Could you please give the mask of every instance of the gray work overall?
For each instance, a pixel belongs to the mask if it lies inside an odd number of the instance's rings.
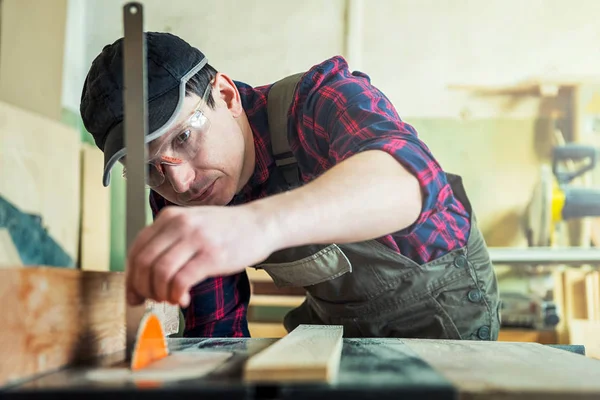
[[[310,245],[284,249],[274,253],[262,263],[254,267],[266,270],[278,287],[291,286],[303,287],[306,291],[306,298],[302,305],[290,311],[284,318],[285,328],[290,331],[300,324],[343,324],[345,337],[381,337],[497,340],[500,324],[500,303],[496,277],[484,240],[480,231],[471,205],[459,176],[446,174],[454,193],[470,213],[471,227],[467,245],[425,264],[419,264],[375,240],[346,244]],[[290,188],[298,184],[298,171],[287,141],[288,112],[296,85],[302,73],[277,81],[270,91],[268,101],[269,122],[273,151],[280,171]]]

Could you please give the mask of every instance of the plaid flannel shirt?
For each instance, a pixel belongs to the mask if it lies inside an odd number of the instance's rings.
[[[426,263],[466,244],[469,230],[469,216],[463,205],[454,197],[451,188],[441,167],[412,126],[402,121],[391,102],[382,92],[372,85],[368,76],[360,72],[351,72],[344,58],[337,56],[316,65],[307,72],[299,83],[291,108],[291,115],[295,130],[290,144],[298,163],[303,181],[308,182],[336,164],[361,151],[376,149],[387,152],[417,177],[423,193],[422,211],[417,221],[410,227],[378,239],[381,243],[419,263]],[[246,272],[231,276],[210,278],[194,286],[191,291],[191,305],[183,311],[185,318],[184,336],[207,337],[249,337],[246,315],[250,294],[250,288]],[[270,147],[270,136],[267,120],[267,94],[271,85],[255,87],[236,81],[243,106],[253,132],[256,152],[256,164],[254,172],[247,184],[233,199],[229,205],[245,203],[270,195],[268,181],[275,166]],[[154,216],[165,206],[172,204],[151,190],[150,203]]]

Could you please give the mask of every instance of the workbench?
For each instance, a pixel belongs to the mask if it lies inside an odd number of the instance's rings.
[[[116,362],[120,354],[101,357],[92,364],[73,366],[29,379],[8,387],[0,395],[1,399],[61,399],[90,398],[199,399],[206,400],[222,398],[251,400],[268,399],[342,399],[347,400],[373,398],[380,400],[415,399],[596,399],[600,398],[600,361],[575,352],[535,343],[492,342],[386,338],[372,339],[344,338],[338,376],[333,383],[306,383],[282,382],[262,384],[243,382],[242,371],[245,360],[273,343],[278,339],[230,338],[195,339],[189,338],[168,338],[170,353],[232,351],[232,356],[207,375],[198,378],[141,387],[132,383],[100,382],[86,378],[86,373]]]

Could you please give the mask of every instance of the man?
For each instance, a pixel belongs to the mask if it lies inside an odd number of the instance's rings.
[[[459,177],[445,173],[412,127],[401,120],[391,103],[364,73],[350,72],[343,57],[333,57],[302,73],[268,86],[253,87],[233,79],[209,65],[203,53],[176,36],[165,33],[146,34],[148,61],[149,158],[148,181],[154,221],[139,234],[127,255],[127,302],[138,305],[147,298],[181,305],[185,316],[185,336],[249,336],[246,314],[250,293],[245,267],[265,268],[278,286],[302,286],[307,290],[306,302],[286,315],[284,324],[289,331],[301,323],[343,325],[345,336],[408,337],[496,340],[499,328],[499,300],[496,280],[486,247]],[[110,169],[118,161],[127,164],[123,149],[122,40],[105,47],[90,68],[82,93],[81,113],[85,126],[105,155],[104,186],[108,185]],[[185,85],[185,96],[180,96],[179,85]]]

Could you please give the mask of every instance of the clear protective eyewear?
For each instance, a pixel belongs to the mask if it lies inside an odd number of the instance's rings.
[[[165,173],[163,165],[178,166],[190,161],[195,157],[199,149],[204,136],[208,131],[210,127],[210,121],[202,110],[209,106],[207,102],[212,86],[209,82],[202,97],[196,105],[192,114],[184,123],[178,125],[176,129],[160,138],[156,139],[162,142],[160,147],[149,155],[147,164],[146,183],[149,187],[157,187],[163,184],[165,180]],[[123,168],[123,176],[126,180],[126,168]]]

